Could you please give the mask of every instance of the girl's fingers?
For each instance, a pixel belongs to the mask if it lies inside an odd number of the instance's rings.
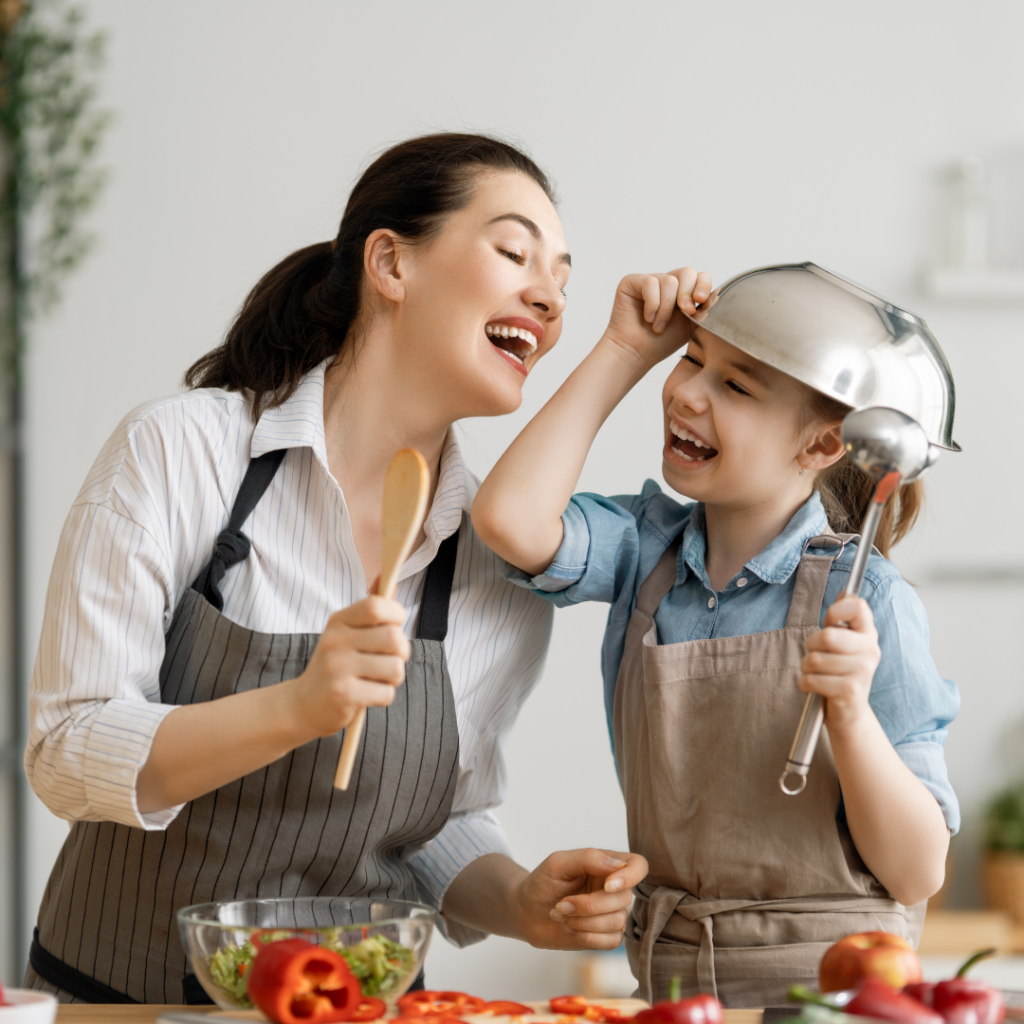
[[[349,693],[352,703],[359,707],[381,706],[385,707],[390,705],[394,700],[396,695],[396,686],[361,679],[351,682]]]
[[[654,324],[658,310],[661,305],[661,294],[662,290],[661,283],[658,277],[653,275],[645,275],[641,281],[640,290],[644,303],[644,318],[647,323]]]
[[[575,931],[604,932],[622,932],[626,922],[626,910],[620,910],[610,914],[587,916],[575,915],[566,917],[553,910],[550,915],[552,919],[571,928]]]
[[[837,627],[829,627],[809,636],[805,644],[807,652],[817,652],[850,655],[857,654],[872,649],[875,645],[871,637],[864,634]]]
[[[687,313],[692,314],[696,309],[693,296],[693,292],[699,275],[692,267],[683,267],[672,272],[672,276],[676,278],[679,284],[676,302],[680,309]]]
[[[712,290],[712,283],[711,276],[706,272],[700,272],[697,276],[697,281],[693,290],[693,298],[698,303],[704,303],[709,297]]]
[[[620,892],[608,893],[599,890],[593,893],[568,895],[552,909],[564,918],[574,917],[581,918],[599,917],[620,912],[628,908],[632,900],[632,889],[625,889]]]
[[[828,609],[824,622],[825,626],[836,626],[840,623],[846,623],[848,628],[855,632],[870,632],[874,630],[874,622],[870,607],[865,599],[857,597],[845,597],[838,600]]]
[[[653,328],[655,332],[660,333],[664,331],[670,321],[675,309],[677,296],[680,285],[678,278],[670,274],[658,275],[660,286],[660,302],[655,318]]]

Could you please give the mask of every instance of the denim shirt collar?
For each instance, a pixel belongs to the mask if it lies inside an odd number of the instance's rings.
[[[825,532],[828,522],[819,494],[816,490],[791,518],[785,529],[758,554],[747,562],[744,567],[765,582],[778,584],[786,582],[798,566],[808,540]],[[677,569],[677,584],[683,583],[691,570],[711,590],[705,567],[706,543],[706,527],[704,503],[696,503],[683,532]]]

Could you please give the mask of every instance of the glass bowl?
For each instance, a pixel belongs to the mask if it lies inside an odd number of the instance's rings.
[[[437,912],[423,903],[375,898],[333,898],[311,897],[225,901],[195,905],[178,910],[177,917],[183,945],[192,967],[204,989],[219,1007],[226,1010],[251,1008],[245,978],[257,951],[251,940],[254,933],[264,942],[295,938],[330,947],[342,955],[361,984],[364,995],[380,998],[391,1008],[417,978],[426,956]]]

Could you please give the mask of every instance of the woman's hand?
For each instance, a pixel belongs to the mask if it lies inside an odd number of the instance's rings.
[[[314,737],[330,735],[347,726],[361,707],[386,706],[393,701],[396,689],[404,680],[411,644],[401,629],[408,612],[399,602],[377,596],[370,596],[331,615],[303,674],[293,681],[294,711],[302,730]]]
[[[520,882],[515,900],[522,935],[530,944],[540,948],[576,950],[583,948],[607,950],[616,948],[621,942],[634,886],[644,879],[648,871],[647,861],[640,855],[591,848],[553,853]]]
[[[690,334],[690,323],[675,312],[677,308],[689,314],[709,298],[712,288],[710,276],[686,266],[666,274],[632,274],[622,279],[617,289],[611,316],[605,337],[640,362],[644,372],[685,344]]]
[[[881,658],[878,637],[870,607],[863,598],[846,597],[836,601],[826,613],[824,628],[811,635],[806,642],[807,653],[801,662],[799,685],[804,692],[818,692],[826,699],[825,724],[833,735],[851,727],[870,712],[868,700],[874,674]],[[843,628],[839,623],[847,623],[850,628]]]

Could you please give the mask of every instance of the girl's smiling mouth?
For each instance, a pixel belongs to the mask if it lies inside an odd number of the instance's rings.
[[[669,419],[668,427],[672,437],[670,449],[685,461],[695,463],[709,461],[719,455],[718,450],[712,447],[692,431],[677,424]]]

